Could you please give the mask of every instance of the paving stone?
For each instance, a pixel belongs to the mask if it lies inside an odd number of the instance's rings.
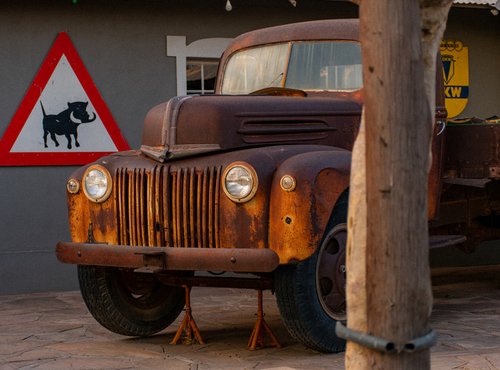
[[[264,317],[284,347],[280,348],[269,347],[253,351],[247,350],[247,343],[256,319],[257,296],[255,291],[234,289],[194,288],[192,292],[193,314],[207,345],[169,345],[183,316],[161,333],[147,338],[128,338],[111,333],[97,323],[88,312],[79,292],[63,292],[0,296],[0,370],[27,369],[143,369],[198,370],[242,369],[271,370],[336,370],[344,368],[344,354],[322,354],[303,347],[290,336],[282,323],[274,297],[268,292],[264,293]],[[433,370],[456,369],[471,370],[500,369],[500,280],[479,280],[454,282],[444,279],[445,283],[434,286],[434,309],[430,324],[438,332],[438,344],[431,350],[431,362]]]

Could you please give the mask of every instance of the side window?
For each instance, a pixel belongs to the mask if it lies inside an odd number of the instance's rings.
[[[188,95],[197,94],[214,94],[215,82],[219,59],[209,59],[203,60],[191,58],[188,58],[186,64],[186,92]]]

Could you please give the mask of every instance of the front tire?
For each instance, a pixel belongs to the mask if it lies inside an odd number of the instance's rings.
[[[339,201],[334,210],[325,236],[318,250],[308,259],[297,264],[281,266],[276,272],[275,279],[275,288],[277,301],[284,324],[292,336],[307,347],[322,352],[339,352],[345,350],[345,341],[335,335],[335,326],[337,321],[345,321],[346,315],[345,284],[345,255],[347,235],[347,196],[343,196]]]
[[[81,293],[87,307],[94,318],[103,326],[115,333],[128,336],[149,336],[162,330],[171,324],[178,317],[184,306],[185,302],[184,289],[163,285],[153,275],[135,273],[131,271],[108,267],[86,266],[78,265],[78,275]]]

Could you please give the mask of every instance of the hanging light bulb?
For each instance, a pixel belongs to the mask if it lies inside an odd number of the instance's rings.
[[[225,10],[229,12],[232,10],[232,4],[231,6],[230,0],[228,0],[226,1]]]
[[[294,7],[296,7],[297,3],[297,1],[295,0],[289,0],[289,3]]]

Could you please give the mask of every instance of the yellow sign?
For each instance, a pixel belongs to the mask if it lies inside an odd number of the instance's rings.
[[[448,40],[442,40],[440,49],[443,65],[443,71],[445,91],[445,103],[449,118],[458,116],[465,108],[467,104],[469,95],[469,72],[468,49],[460,41]]]

